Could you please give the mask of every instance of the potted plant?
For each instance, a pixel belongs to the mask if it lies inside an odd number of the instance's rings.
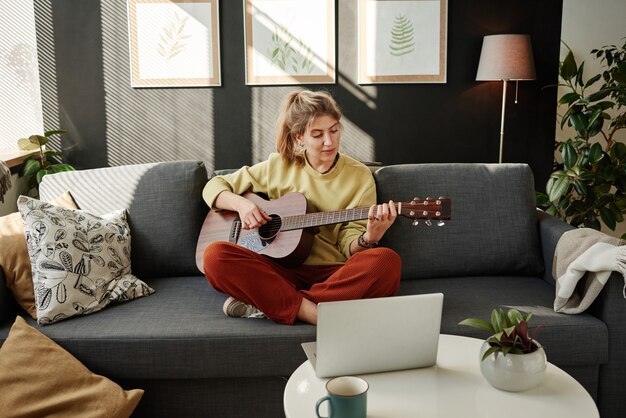
[[[528,325],[532,312],[525,315],[513,308],[506,312],[501,308],[492,310],[491,317],[491,322],[475,318],[470,318],[463,320],[458,324],[478,328],[488,332],[489,336],[482,345],[480,352],[480,366],[481,372],[487,381],[494,387],[508,391],[522,391],[537,386],[543,378],[547,364],[546,354],[543,348],[530,334]]]
[[[52,150],[46,150],[45,146],[49,141],[51,136],[66,133],[64,130],[53,130],[45,132],[43,135],[32,135],[27,138],[22,138],[18,140],[18,146],[21,150],[28,151],[38,151],[37,153],[25,159],[20,175],[28,177],[28,189],[37,188],[46,174],[76,170],[73,166],[63,163],[63,157],[60,152]]]
[[[576,137],[554,143],[556,151],[560,153],[560,161],[555,161],[552,172],[546,185],[546,193],[540,192],[536,193],[537,205],[548,213],[564,220],[574,226],[582,226],[600,230],[602,223],[614,231],[617,224],[623,221],[626,210],[626,145],[618,141],[616,133],[626,127],[626,43],[621,48],[612,45],[590,51],[603,63],[603,71],[585,80],[584,62],[578,65],[571,50],[566,46],[569,51],[559,67],[559,85],[568,90],[559,100],[559,106],[565,106],[566,110],[560,119],[561,129],[566,125],[574,128]],[[591,87],[602,80],[602,84],[597,91],[590,92]]]

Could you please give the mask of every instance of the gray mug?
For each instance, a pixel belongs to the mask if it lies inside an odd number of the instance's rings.
[[[319,399],[316,404],[316,414],[318,418],[366,418],[367,412],[367,393],[369,386],[365,380],[357,377],[349,376],[343,376],[334,378],[328,381],[326,385],[328,395]],[[319,411],[321,404],[328,400],[329,417],[322,417]]]

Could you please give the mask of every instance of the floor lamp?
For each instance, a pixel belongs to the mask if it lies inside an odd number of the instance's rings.
[[[476,80],[480,81],[503,81],[502,103],[500,137],[499,163],[502,163],[503,151],[504,129],[506,100],[507,80],[532,80],[536,79],[530,36],[521,34],[504,34],[484,36]],[[517,83],[516,86],[516,97],[515,101],[517,104]]]

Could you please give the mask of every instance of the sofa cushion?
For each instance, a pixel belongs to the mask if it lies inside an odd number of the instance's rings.
[[[57,195],[62,191],[70,190],[80,208],[95,214],[101,215],[126,207],[129,217],[129,222],[133,235],[132,262],[134,274],[140,278],[178,276],[198,273],[195,263],[195,248],[199,232],[208,209],[201,196],[202,190],[207,181],[207,173],[203,163],[195,161],[175,161],[158,163],[133,165],[58,173],[46,176],[40,186],[40,194],[44,201]]]
[[[411,227],[410,220],[399,218],[384,236],[381,244],[396,250],[403,260],[402,279],[483,275],[529,275],[540,274],[543,270],[543,261],[538,237],[533,175],[527,164],[411,164],[384,167],[374,173],[379,202],[396,201],[409,201],[415,197],[421,198],[442,196],[451,198],[451,220],[443,227],[424,227],[424,221],[417,227]]]
[[[118,385],[105,377],[93,373],[57,344],[27,324],[19,315],[11,329],[9,337],[0,349],[0,403],[3,412],[1,416],[28,417],[80,417],[84,416],[121,418],[130,416],[142,397],[144,390],[137,389],[125,391]]]
[[[538,328],[536,338],[544,347],[549,361],[559,366],[596,366],[608,362],[608,329],[604,322],[590,314],[568,315],[554,312],[552,308],[556,289],[541,278],[518,276],[483,276],[479,277],[458,277],[402,281],[398,295],[442,292],[444,296],[444,305],[441,329],[441,333],[468,336],[483,339],[488,337],[487,332],[470,327],[457,324],[468,317],[490,320],[491,311],[495,308],[515,308],[521,311],[533,313],[530,323],[530,329]]]
[[[22,308],[34,319],[36,319],[36,311],[30,260],[27,249],[24,231],[24,222],[19,211],[0,218],[0,266],[4,273],[6,280],[6,284],[12,295]],[[77,208],[77,207],[70,193],[66,192],[51,202],[55,205],[67,208]]]
[[[115,211],[108,215],[96,216],[85,211],[62,208],[27,196],[20,196],[17,202],[19,210],[24,220],[24,226],[28,250],[31,262],[38,323],[47,324],[78,315],[86,315],[103,309],[113,302],[125,301],[152,294],[154,290],[132,274],[130,257],[131,237],[125,210]]]
[[[153,295],[135,300],[131,303],[114,305],[98,313],[42,327],[31,322],[36,327],[66,349],[93,371],[113,379],[179,379],[274,376],[289,376],[306,358],[300,343],[315,340],[316,329],[313,325],[298,324],[291,326],[277,324],[267,319],[229,318],[222,311],[222,305],[227,296],[214,290],[203,276],[155,278],[147,280],[156,291]],[[0,325],[0,342],[5,330]]]

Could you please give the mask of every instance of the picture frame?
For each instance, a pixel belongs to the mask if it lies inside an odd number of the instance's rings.
[[[128,0],[128,11],[131,87],[138,88],[221,86],[219,24],[219,0]]]
[[[335,0],[243,0],[244,8],[246,85],[286,85],[309,84],[334,84],[336,80],[336,65]]]
[[[395,83],[446,83],[447,35],[447,0],[358,0],[358,84]]]

